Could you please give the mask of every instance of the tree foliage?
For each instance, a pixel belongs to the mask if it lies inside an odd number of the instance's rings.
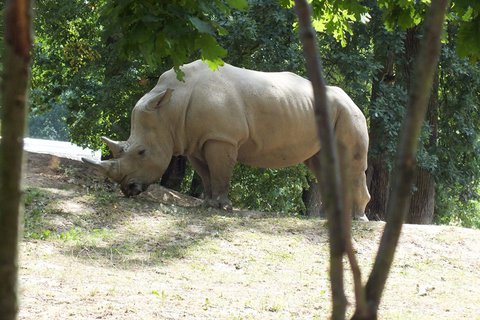
[[[222,58],[226,57],[227,51],[218,44],[217,37],[227,34],[226,29],[217,21],[217,17],[230,15],[233,9],[245,9],[247,5],[247,0],[202,0],[198,1],[186,0],[175,2],[153,1],[116,1],[106,2],[101,13],[109,36],[118,36],[121,50],[130,57],[134,56],[140,51],[148,64],[156,67],[161,59],[168,58],[176,70],[180,78],[183,76],[179,67],[188,61],[193,52],[199,50],[202,58],[214,69],[223,64]]]
[[[226,29],[228,33],[220,38],[220,43],[228,52],[228,56],[225,60],[234,65],[239,65],[251,69],[260,69],[266,71],[289,71],[299,73],[304,73],[304,69],[298,37],[292,26],[295,22],[295,16],[292,9],[285,9],[280,6],[277,0],[250,0],[249,5],[247,10],[233,12],[231,16],[218,19],[219,23]]]
[[[66,125],[66,120],[68,116],[68,111],[64,105],[56,103],[54,103],[49,112],[38,113],[38,110],[35,115],[29,117],[28,126],[28,133],[29,137],[45,139],[49,140],[68,141],[70,138],[69,132]]]
[[[224,9],[216,8],[217,2],[210,2],[204,11],[200,0],[188,11],[180,10],[192,1],[181,1],[175,14],[175,2],[147,4],[143,1],[97,2],[45,0],[35,3],[36,31],[31,99],[33,116],[37,117],[45,110],[64,110],[65,114],[48,121],[44,129],[54,135],[64,134],[56,122],[61,116],[66,119],[69,139],[84,146],[101,147],[101,134],[124,141],[129,135],[131,109],[137,100],[154,85],[159,75],[173,66],[177,49],[186,52],[187,61],[202,57],[201,49],[191,44],[181,49],[184,40],[176,36],[192,27],[194,37],[205,34],[214,38],[217,45],[227,51],[228,55],[222,59],[237,66],[264,71],[286,70],[305,75],[295,23],[294,11],[279,4],[290,5],[294,1],[250,0],[247,7],[231,2],[220,2]],[[391,24],[392,30],[385,28],[383,24],[408,12],[402,20],[409,26],[417,22],[427,4],[423,1],[361,1],[313,1],[317,33],[327,82],[344,88],[366,115],[370,123],[378,124],[382,137],[370,145],[370,155],[382,154],[384,162],[391,168],[406,99],[406,87],[401,80],[399,67],[404,53],[403,41],[405,32]],[[433,173],[437,183],[437,219],[442,222],[457,221],[459,217],[472,216],[474,205],[468,205],[477,193],[480,172],[478,168],[478,118],[472,116],[478,107],[477,75],[479,66],[468,62],[475,54],[466,59],[458,55],[458,47],[464,45],[461,34],[464,27],[474,25],[478,10],[477,5],[462,1],[453,1],[448,18],[448,31],[445,35],[440,65],[440,104],[438,137],[433,147],[426,147],[432,129],[425,125],[418,157],[419,165]],[[301,190],[305,185],[305,167],[290,168],[285,171],[261,170],[243,166],[236,169],[232,185],[232,196],[237,206],[296,213],[303,207]],[[155,44],[144,39],[153,37],[152,29],[159,34],[168,26],[161,23],[176,17],[175,25],[183,23],[181,32],[172,35],[171,58],[165,51],[160,55]],[[385,76],[381,71],[386,62],[388,53],[394,56],[393,79],[381,83],[378,96],[372,99],[374,83]],[[147,35],[136,39],[130,29],[140,33],[143,27]],[[147,65],[144,54],[150,55],[154,62]],[[248,193],[242,184],[249,184]],[[471,40],[472,48],[479,42]]]
[[[157,74],[138,60],[126,60],[121,58],[114,38],[106,37],[99,22],[100,18],[101,2],[94,4],[78,0],[67,2],[52,0],[36,2],[35,8],[37,29],[34,47],[35,57],[32,69],[32,114],[39,114],[54,107],[67,109],[66,122],[71,140],[80,145],[98,148],[100,144],[99,135],[108,135],[119,139],[128,137],[130,112],[137,99],[152,86]]]
[[[440,222],[460,223],[470,227],[480,227],[480,219],[478,203],[479,195],[480,161],[480,120],[477,116],[480,111],[480,71],[478,64],[474,65],[463,59],[458,58],[455,52],[455,43],[451,43],[443,47],[440,69],[440,93],[441,107],[439,111],[439,124],[438,141],[433,151],[437,159],[436,163],[435,172],[438,187],[437,198],[437,214],[436,219]]]
[[[305,212],[305,205],[302,200],[301,196],[304,189],[308,187],[307,177],[309,173],[306,167],[302,165],[283,169],[263,169],[253,168],[239,164],[235,169],[231,189],[231,199],[233,203],[242,208],[260,210],[270,212],[280,212],[290,214],[296,214]]]
[[[458,44],[456,48],[458,54],[462,57],[467,57],[474,61],[480,60],[480,44],[478,41],[478,33],[480,29],[480,3],[477,1],[461,0],[453,0],[446,20],[457,23],[459,29],[455,41]],[[387,27],[392,30],[399,26],[402,28],[407,29],[422,23],[424,14],[427,6],[432,0],[411,1],[385,0],[378,1],[379,7],[384,11],[384,17]]]
[[[477,198],[479,186],[478,155],[479,142],[478,117],[470,115],[475,114],[479,104],[478,83],[474,79],[479,69],[479,65],[470,63],[467,58],[458,56],[457,46],[460,39],[457,34],[461,28],[458,19],[454,19],[456,10],[454,5],[449,16],[448,31],[443,38],[444,43],[440,63],[439,112],[437,116],[439,128],[434,145],[426,147],[433,133],[428,125],[424,125],[418,158],[418,165],[433,173],[437,184],[436,220],[444,222],[450,221],[455,222],[463,221],[465,225],[472,226],[473,221],[477,221],[476,203],[471,200]],[[375,123],[380,133],[379,139],[371,140],[369,154],[370,158],[382,154],[382,160],[391,170],[398,140],[400,121],[404,114],[407,92],[406,84],[402,79],[402,64],[405,64],[403,43],[406,33],[396,26],[392,31],[383,27],[384,19],[389,19],[384,10],[385,18],[379,19],[374,2],[365,2],[369,7],[373,18],[367,23],[355,23],[352,28],[354,36],[348,38],[344,47],[330,35],[321,32],[319,39],[322,57],[328,82],[342,87],[349,93],[369,117],[370,124]],[[390,75],[380,72],[390,56],[393,56],[394,64]],[[374,99],[371,95],[374,83],[383,77],[392,78],[380,82],[379,93]],[[425,11],[426,3],[416,2],[416,15]],[[404,26],[411,26],[414,20],[410,15],[409,23]],[[412,1],[409,8],[415,8]]]

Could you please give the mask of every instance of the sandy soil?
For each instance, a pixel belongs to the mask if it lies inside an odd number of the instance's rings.
[[[330,296],[327,272],[328,260],[327,231],[323,220],[280,216],[276,214],[236,210],[232,213],[198,208],[199,200],[158,187],[152,187],[139,197],[127,199],[122,197],[115,185],[98,177],[79,162],[47,155],[29,153],[26,185],[25,232],[21,246],[20,271],[21,319],[267,319],[329,319]],[[480,319],[480,231],[448,226],[423,226],[405,225],[380,311],[380,319]],[[383,227],[379,221],[353,224],[353,233],[364,279],[368,275]],[[352,304],[351,280],[348,274],[347,283],[349,299]]]

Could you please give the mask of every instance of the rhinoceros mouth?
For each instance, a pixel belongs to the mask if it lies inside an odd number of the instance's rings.
[[[121,186],[121,190],[125,197],[130,197],[135,196],[145,191],[148,187],[148,186],[149,185],[131,182],[129,183]]]

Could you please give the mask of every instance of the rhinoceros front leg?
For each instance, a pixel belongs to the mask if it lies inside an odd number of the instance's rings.
[[[212,197],[211,185],[210,180],[210,173],[207,164],[203,161],[199,159],[193,157],[189,157],[189,160],[194,170],[195,170],[202,180],[203,188],[203,198],[204,200],[211,199]]]
[[[236,161],[238,152],[236,146],[225,142],[210,140],[205,143],[204,148],[204,155],[210,175],[211,193],[211,197],[205,199],[205,205],[208,206],[228,210],[232,210],[232,206],[228,196],[230,185],[230,181]]]

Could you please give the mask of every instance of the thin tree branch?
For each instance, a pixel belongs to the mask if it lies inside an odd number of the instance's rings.
[[[353,279],[355,298],[357,313],[366,314],[367,310],[366,306],[365,291],[362,282],[361,275],[361,271],[355,255],[351,231],[352,218],[351,214],[352,210],[351,206],[352,202],[352,185],[349,162],[349,158],[340,156],[341,170],[341,180],[343,184],[342,194],[343,196],[343,207],[342,222],[344,234],[345,248],[345,252],[348,258],[351,268]],[[338,150],[340,155],[345,154],[346,145],[338,144]]]
[[[346,236],[346,251],[352,271],[354,286],[355,297],[356,303],[356,311],[360,314],[367,314],[367,304],[366,302],[365,291],[363,287],[361,276],[361,271],[355,256],[354,250],[351,239],[351,233]]]
[[[425,34],[419,54],[415,70],[413,87],[410,94],[406,117],[402,125],[399,146],[395,168],[392,174],[392,186],[387,207],[387,221],[374,265],[366,286],[366,293],[370,315],[369,319],[375,319],[383,290],[392,264],[395,251],[401,231],[403,222],[406,216],[409,205],[416,162],[416,155],[421,128],[426,112],[434,74],[436,69],[440,51],[440,41],[448,0],[432,1],[425,24]]]
[[[316,166],[320,168],[322,178],[320,182],[322,196],[324,201],[329,223],[330,253],[330,274],[333,304],[332,309],[332,319],[344,319],[347,303],[344,291],[343,276],[343,256],[345,249],[344,233],[342,223],[342,202],[340,196],[341,192],[340,170],[336,148],[330,109],[327,104],[326,91],[326,84],[324,79],[316,42],[316,34],[311,23],[310,7],[306,0],[295,0],[295,7],[299,22],[299,32],[306,62],[308,76],[313,86],[314,98],[314,107],[318,133],[322,149],[320,164]]]

